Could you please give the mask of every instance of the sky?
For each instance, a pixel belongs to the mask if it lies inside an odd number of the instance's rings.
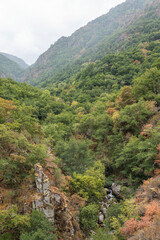
[[[69,36],[76,30],[85,25],[90,21],[106,13],[112,8],[126,0],[13,0],[0,0],[1,11],[0,18],[0,52],[6,52],[21,58],[29,64],[34,63],[39,56],[49,48],[51,44],[58,40],[61,36]]]

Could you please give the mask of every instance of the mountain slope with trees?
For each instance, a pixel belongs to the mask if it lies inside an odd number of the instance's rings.
[[[41,84],[41,89],[9,79],[0,78],[0,239],[5,240],[37,240],[61,239],[72,240],[78,239],[111,240],[152,240],[159,239],[160,233],[159,223],[160,217],[160,40],[159,23],[160,12],[159,1],[150,1],[147,12],[143,13],[134,23],[116,33],[98,45],[97,52],[90,52],[90,56],[95,57],[95,61],[84,64],[82,69],[74,65],[66,71],[57,75],[57,79],[53,76]],[[35,163],[39,167],[47,192],[43,195],[38,191],[34,180],[39,180],[34,168]],[[46,205],[54,209],[54,227],[48,221],[41,212],[43,208],[41,196]],[[109,52],[97,60],[97,54],[101,55],[102,48]],[[48,200],[48,191],[53,194],[54,202]],[[133,3],[145,4],[140,1],[134,1]],[[126,2],[131,4],[131,0]]]
[[[94,60],[95,56],[93,58],[90,51],[93,51],[98,58],[97,45],[98,44],[103,41],[106,37],[110,37],[112,34],[121,29],[125,29],[129,25],[136,21],[140,16],[144,14],[145,10],[149,3],[151,3],[155,0],[136,1],[138,0],[130,1],[132,0],[127,0],[126,2],[120,5],[113,9],[111,9],[109,13],[98,18],[78,30],[69,37],[62,37],[43,54],[39,57],[35,64],[28,69],[25,74],[23,80],[28,82],[34,85],[36,85],[54,76],[61,71],[64,71],[65,67],[70,67],[67,65],[75,63],[76,66],[79,70],[83,63]]]
[[[11,60],[15,62],[23,69],[29,68],[28,67],[29,65],[28,64],[24,62],[25,61],[17,57],[7,53],[1,52],[0,53],[1,54]]]
[[[9,77],[15,80],[20,82],[21,80],[22,75],[26,66],[24,62],[20,59],[11,55],[6,54],[2,53],[0,53],[0,68],[1,76],[4,77]]]

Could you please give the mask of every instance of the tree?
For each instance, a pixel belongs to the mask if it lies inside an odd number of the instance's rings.
[[[22,215],[18,214],[18,209],[16,205],[11,208],[7,210],[4,210],[0,211],[0,232],[1,238],[2,240],[9,239],[15,239],[19,238],[21,231],[22,233],[25,229],[25,228],[30,226],[30,219],[29,214],[25,215]]]
[[[20,237],[20,240],[56,240],[57,238],[56,234],[55,233],[54,234],[55,230],[53,226],[49,221],[44,215],[43,213],[39,211],[33,210],[30,219],[30,225],[25,229],[25,233],[22,233]]]
[[[133,89],[133,93],[136,98],[142,98],[142,97],[146,100],[156,100],[158,103],[159,105],[160,101],[160,96],[159,98],[160,90],[160,70],[157,69],[157,68],[153,68],[149,70],[148,70],[140,77],[134,80]]]
[[[83,139],[82,140],[78,140],[74,138],[70,138],[70,140],[68,141],[60,141],[57,143],[55,147],[56,151],[58,157],[62,159],[62,167],[67,174],[72,175],[73,175],[74,172],[78,173],[82,173],[92,164],[94,160],[94,156],[93,152],[89,149],[89,145],[91,142],[87,140]]]
[[[94,230],[96,228],[98,220],[98,216],[99,208],[96,204],[91,204],[87,205],[88,206],[82,208],[80,212],[80,224],[81,224],[84,231],[88,232],[90,230]]]
[[[104,189],[105,177],[105,168],[103,164],[99,161],[95,162],[94,166],[88,169],[83,175],[81,174],[74,174],[72,179],[70,183],[71,191],[74,192],[78,193],[79,195],[83,197],[90,202],[96,202],[100,200],[101,200],[105,193]]]

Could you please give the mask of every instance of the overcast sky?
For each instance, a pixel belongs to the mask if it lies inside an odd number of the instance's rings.
[[[0,0],[0,51],[12,54],[25,60],[29,64],[35,62],[39,55],[48,49],[56,40],[62,36],[69,36],[76,30],[90,21],[106,13],[113,7],[125,1],[126,0]]]

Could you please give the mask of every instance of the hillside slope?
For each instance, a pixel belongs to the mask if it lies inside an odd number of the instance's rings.
[[[12,61],[16,63],[23,69],[29,68],[27,67],[30,66],[26,63],[25,62],[23,59],[17,57],[7,53],[1,52],[0,53],[1,54],[6,57]]]
[[[17,63],[13,61],[1,54],[0,55],[0,68],[1,76],[4,77],[9,77],[17,81],[21,81],[21,77],[24,70],[24,69],[21,68]]]
[[[0,76],[4,78],[10,77],[11,78],[19,82],[21,81],[22,75],[26,68],[27,70],[28,66],[22,59],[21,59],[17,57],[10,54],[5,53],[1,52],[0,53]]]
[[[88,50],[96,51],[97,44],[104,40],[108,36],[110,36],[118,30],[123,29],[136,20],[140,16],[144,14],[144,10],[147,5],[154,2],[153,0],[138,1],[136,0],[132,1],[128,0],[126,2],[120,5],[113,9],[111,9],[109,13],[98,18],[78,30],[69,37],[62,37],[43,54],[41,55],[33,66],[28,69],[23,77],[23,81],[27,81],[32,84],[36,85],[60,72],[62,70],[69,64],[73,64],[77,59],[82,63],[88,61],[92,61],[92,55],[88,54]],[[84,55],[88,57],[88,59],[81,59]]]

